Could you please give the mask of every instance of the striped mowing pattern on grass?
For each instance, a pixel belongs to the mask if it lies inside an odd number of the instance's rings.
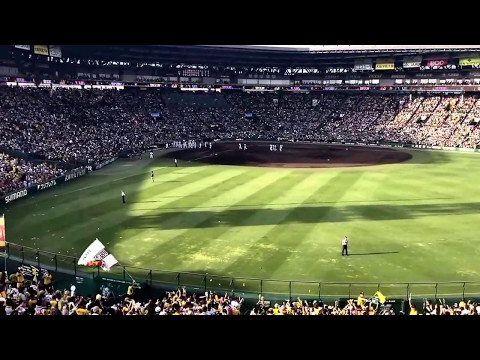
[[[354,168],[310,169],[283,169],[225,166],[204,166],[194,163],[181,163],[178,168],[173,167],[171,160],[160,159],[131,161],[121,160],[99,171],[62,186],[10,205],[6,210],[8,241],[67,255],[79,256],[90,242],[98,237],[122,264],[161,270],[184,271],[230,276],[324,282],[381,282],[466,281],[479,279],[478,260],[480,253],[480,194],[477,186],[480,173],[480,158],[471,154],[412,151],[413,159],[401,164]],[[320,290],[313,285],[297,283],[295,292],[311,294]],[[346,234],[350,240],[350,257],[341,257],[341,239]],[[285,283],[266,282],[264,290],[284,292]],[[410,289],[415,293],[435,293],[427,285]],[[121,189],[126,192],[127,205],[121,202]],[[332,293],[344,293],[345,289],[338,287],[330,289]],[[403,293],[405,289],[391,288],[392,293]],[[149,176],[152,169],[155,173],[155,183]],[[444,288],[442,292],[449,293],[456,290]]]

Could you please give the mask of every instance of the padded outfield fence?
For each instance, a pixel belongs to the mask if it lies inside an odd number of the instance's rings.
[[[54,273],[54,279],[61,280],[64,288],[69,288],[70,284],[75,284],[80,292],[83,287],[86,292],[98,291],[90,287],[108,283],[110,287],[116,287],[117,294],[126,291],[126,284],[131,282],[130,274],[138,284],[154,288],[171,289],[180,286],[184,286],[192,291],[201,292],[210,291],[227,292],[245,297],[256,297],[260,294],[273,299],[290,299],[298,297],[316,299],[334,299],[357,297],[359,293],[363,291],[367,297],[373,296],[376,291],[380,291],[390,299],[406,300],[410,296],[415,299],[424,298],[434,299],[449,298],[475,298],[480,297],[480,281],[422,282],[375,283],[371,282],[331,282],[284,280],[238,277],[216,275],[187,272],[174,272],[120,265],[113,267],[108,273],[98,268],[93,269],[77,265],[78,258],[11,243],[7,243],[4,256],[5,268],[10,274],[15,272],[18,266],[23,266],[27,271],[27,280],[30,271],[31,278],[36,268],[40,274],[44,269]]]

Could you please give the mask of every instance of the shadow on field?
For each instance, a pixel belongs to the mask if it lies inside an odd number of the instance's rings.
[[[161,200],[149,200],[135,201],[135,197],[134,200],[129,202],[129,204],[134,203],[139,203],[137,204],[144,203],[163,203],[163,201]],[[162,195],[161,197],[162,199],[175,198],[181,199],[185,197],[184,195],[176,195],[168,196]],[[195,195],[196,194],[192,194],[187,197],[189,198],[202,198],[207,196],[201,194]]]
[[[350,256],[370,255],[375,255],[392,254],[397,254],[400,252],[396,251],[390,251],[386,252],[379,252],[361,253],[353,253],[347,254]]]
[[[220,227],[231,226],[256,226],[299,223],[344,222],[359,220],[375,221],[413,219],[428,216],[476,214],[480,212],[480,203],[452,203],[450,204],[419,204],[397,205],[390,204],[374,205],[354,205],[342,207],[330,206],[304,206],[286,209],[244,208],[228,208],[223,211],[171,211],[159,210],[159,213],[135,217],[132,219],[131,226],[136,228],[179,229]]]
[[[379,200],[360,200],[332,201],[317,201],[311,202],[307,201],[299,203],[297,202],[284,203],[264,204],[255,204],[243,205],[225,206],[221,205],[215,206],[205,206],[207,207],[196,206],[195,209],[207,209],[216,208],[220,209],[239,208],[246,208],[270,206],[280,206],[303,205],[335,204],[352,203],[374,203],[397,202],[422,201],[448,200],[452,198],[426,198],[422,199],[401,199]],[[191,209],[189,206],[181,207],[176,207],[162,207],[162,210]],[[147,200],[143,201],[138,201],[134,203],[161,203],[164,201],[158,200],[152,201]],[[139,211],[152,210],[148,209],[137,208],[131,211]],[[162,198],[169,198],[173,197],[182,198],[185,196],[165,196]],[[188,196],[191,197],[203,197],[200,195]]]

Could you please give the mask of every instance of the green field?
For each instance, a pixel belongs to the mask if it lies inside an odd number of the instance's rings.
[[[207,165],[180,162],[179,168],[172,167],[171,160],[159,158],[152,160],[121,160],[103,169],[72,182],[9,205],[6,211],[6,241],[78,257],[97,236],[122,264],[151,269],[194,272],[239,277],[326,282],[398,282],[473,281],[479,278],[480,236],[480,156],[476,154],[410,150],[414,158],[401,164],[353,168],[319,169],[282,169]],[[349,238],[350,257],[341,257],[341,239],[346,234]],[[266,282],[267,291],[284,291],[284,283]],[[296,284],[295,292],[316,291],[313,286]],[[127,193],[127,204],[123,206],[120,194],[122,189]],[[155,183],[150,180],[150,170],[155,170]],[[454,289],[443,288],[443,292],[457,291],[458,286]],[[131,271],[145,277],[146,271]],[[480,292],[480,284],[469,292]],[[418,291],[429,293],[431,288]]]

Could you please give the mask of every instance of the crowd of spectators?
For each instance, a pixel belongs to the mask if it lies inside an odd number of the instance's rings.
[[[443,298],[433,302],[424,299],[422,308],[419,309],[413,304],[410,295],[408,303],[404,309],[399,309],[395,310],[391,303],[386,302],[385,299],[380,300],[375,294],[372,298],[366,298],[363,292],[355,299],[348,299],[342,306],[338,300],[331,304],[327,304],[320,300],[309,301],[298,298],[294,301],[287,300],[273,304],[269,301],[266,301],[263,296],[259,296],[259,299],[254,308],[250,310],[250,315],[480,315],[480,303],[469,300],[466,302],[462,300],[449,305]],[[379,293],[379,297],[383,297],[383,294]]]
[[[387,121],[380,125],[382,137],[389,141],[408,143],[419,145],[450,147],[474,148],[480,144],[480,130],[477,125],[480,118],[480,103],[476,95],[454,95],[452,96],[434,96],[430,97],[420,96],[406,103],[392,121]]]
[[[241,315],[241,309],[244,301],[242,297],[230,296],[227,292],[222,296],[212,292],[207,292],[203,295],[199,296],[195,293],[189,295],[185,288],[179,288],[174,291],[167,292],[163,298],[152,299],[146,302],[138,300],[133,289],[139,287],[133,283],[129,286],[125,294],[117,296],[111,296],[107,289],[95,295],[82,296],[76,293],[74,286],[69,290],[56,290],[52,276],[47,270],[43,275],[28,280],[20,267],[17,272],[8,276],[7,272],[0,272],[0,315],[151,315]]]
[[[47,159],[75,163],[91,164],[115,157],[122,151],[129,150],[133,152],[147,148],[155,140],[155,119],[150,116],[149,110],[157,108],[161,100],[152,93],[136,96],[132,93],[113,90],[82,90],[62,89],[18,88],[2,87],[0,91],[0,131],[3,135],[0,139],[0,144],[10,149],[37,155]]]
[[[326,92],[295,93],[253,92],[232,91],[228,92],[189,92],[172,89],[139,90],[59,89],[0,87],[0,146],[44,159],[83,165],[89,165],[116,157],[123,152],[137,154],[153,146],[181,140],[245,139],[249,138],[331,142],[358,142],[362,143],[397,142],[421,145],[476,148],[480,143],[480,99],[475,95],[423,95]],[[10,183],[10,178],[18,176],[4,163],[1,172],[1,191],[17,189],[20,183],[18,179]],[[29,167],[25,181],[32,183],[39,181],[39,177],[48,178],[48,166]]]
[[[0,195],[19,190],[27,187],[45,182],[58,176],[62,176],[64,174],[64,170],[53,165],[50,165],[44,162],[39,164],[34,164],[23,159],[19,159],[3,153],[0,153]]]
[[[463,300],[456,302],[452,304],[447,304],[445,299],[439,300],[435,302],[431,302],[426,298],[423,303],[422,313],[425,315],[480,315],[480,303],[469,300],[466,302]],[[419,314],[418,313],[417,309],[412,305],[410,300],[410,314],[413,315]]]
[[[417,308],[413,303],[410,296],[404,307],[394,306],[379,290],[368,299],[362,291],[356,299],[339,300],[329,303],[318,300],[303,300],[299,297],[295,300],[285,300],[274,303],[259,295],[257,303],[248,307],[244,299],[238,296],[230,296],[227,292],[222,295],[210,291],[200,294],[194,293],[188,294],[185,287],[179,287],[172,291],[166,291],[163,296],[145,301],[141,301],[135,290],[141,288],[135,283],[131,283],[124,294],[113,295],[107,287],[101,287],[101,291],[95,295],[89,294],[85,296],[76,293],[76,288],[60,290],[55,288],[55,282],[51,273],[45,270],[28,279],[21,266],[17,272],[8,276],[6,271],[0,271],[0,316],[5,315],[243,315],[393,315],[480,315],[480,302],[462,300],[448,305],[444,298],[433,301],[424,299],[421,307]]]
[[[480,128],[478,124],[480,117],[480,102],[475,95],[419,96],[411,97],[405,94],[348,94],[344,93],[306,94],[296,94],[290,93],[279,95],[270,93],[264,94],[231,93],[224,96],[232,106],[226,116],[235,118],[228,122],[236,137],[252,137],[268,139],[277,138],[292,140],[335,142],[358,142],[363,143],[394,142],[421,145],[475,148],[480,142]],[[246,119],[245,113],[253,114],[253,119]],[[235,124],[240,124],[236,129]]]
[[[299,297],[294,301],[288,300],[278,303],[272,304],[270,301],[266,301],[263,296],[259,295],[259,298],[254,308],[250,311],[250,315],[394,315],[395,313],[391,307],[380,308],[378,298],[374,300],[366,298],[363,292],[359,294],[358,300],[350,299],[341,307],[340,301],[335,301],[333,305],[316,300],[311,301],[303,300]]]

